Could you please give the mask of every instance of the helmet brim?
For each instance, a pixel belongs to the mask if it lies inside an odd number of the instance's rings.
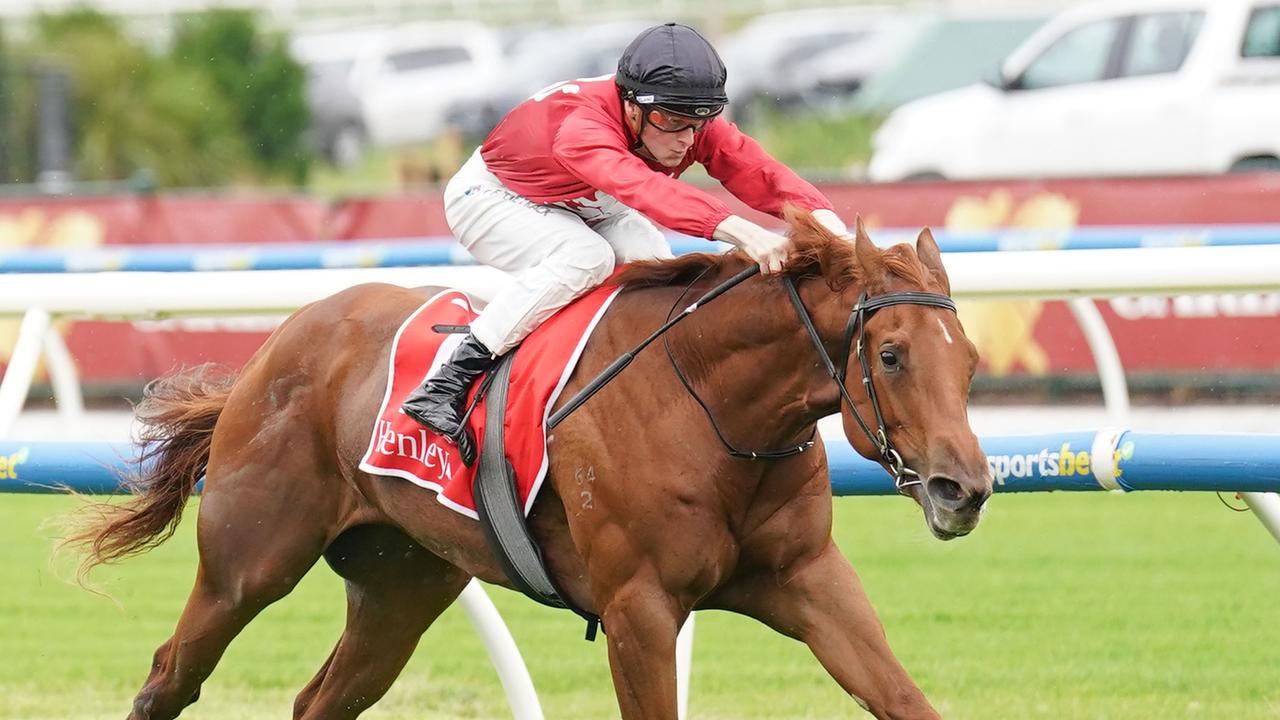
[[[721,103],[709,103],[689,104],[685,103],[656,102],[650,104],[669,114],[694,119],[705,119],[717,116],[723,112],[725,105]]]

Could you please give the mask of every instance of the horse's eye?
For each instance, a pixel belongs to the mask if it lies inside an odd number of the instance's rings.
[[[894,370],[899,368],[899,360],[898,356],[894,351],[881,351],[880,358],[884,366],[888,370]]]

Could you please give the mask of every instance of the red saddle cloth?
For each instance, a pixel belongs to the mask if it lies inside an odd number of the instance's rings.
[[[472,518],[477,518],[472,486],[477,466],[465,467],[454,444],[431,432],[398,409],[408,394],[447,360],[464,335],[437,333],[431,328],[436,325],[467,325],[477,314],[465,292],[445,291],[431,298],[408,317],[397,332],[391,349],[388,385],[360,469],[371,474],[399,477],[436,491],[438,502]],[[505,454],[515,469],[519,498],[526,516],[547,473],[546,428],[548,412],[561,392],[593,330],[620,288],[606,285],[573,302],[539,327],[515,350],[504,424]],[[486,419],[486,401],[482,399],[467,422],[477,441],[478,450],[482,449]]]

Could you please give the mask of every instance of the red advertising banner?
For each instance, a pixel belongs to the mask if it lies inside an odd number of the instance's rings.
[[[451,233],[445,220],[443,199],[437,194],[415,194],[386,196],[374,198],[358,198],[343,200],[333,205],[326,221],[326,238],[337,240],[450,236]]]
[[[305,242],[313,240],[384,239],[447,235],[439,193],[418,193],[326,203],[306,197],[151,195],[74,199],[0,200],[0,247],[96,248],[103,245],[149,243]],[[959,231],[1004,228],[1067,228],[1078,225],[1280,223],[1280,173],[1200,178],[1069,180],[988,183],[838,184],[822,186],[843,217],[861,214],[872,228],[929,226]],[[1280,294],[1116,299],[1098,303],[1129,373],[1169,376],[1277,375],[1280,365]],[[85,383],[138,385],[180,366],[212,361],[238,367],[260,346],[271,326],[265,319],[193,320],[124,323],[81,322],[61,324]],[[983,370],[990,378],[1092,374],[1094,365],[1082,333],[1062,302],[962,303],[961,318],[984,358]],[[19,323],[0,319],[0,365],[12,347]],[[726,195],[735,209],[750,213]]]
[[[1064,222],[1067,217],[1036,217],[1036,210],[1048,197],[1060,200],[1070,212],[1070,225],[1150,225],[1280,223],[1280,173],[1214,176],[1129,179],[1072,179],[1008,182],[957,182],[829,185],[822,187],[842,217],[860,212],[871,226],[908,227],[923,225],[949,228],[957,210],[978,204],[990,212],[1001,215],[1001,225],[1015,226],[1028,222]]]
[[[1197,296],[1121,298],[1096,302],[1112,335],[1121,361],[1129,374],[1166,376],[1173,382],[1193,376],[1254,375],[1276,376],[1280,365],[1280,293],[1228,296]],[[1047,376],[1095,373],[1095,363],[1082,331],[1065,303],[1030,301],[962,302],[958,310],[968,336],[975,342],[982,357],[982,370],[988,377]]]
[[[279,197],[131,195],[106,197],[11,199],[0,200],[0,248],[40,247],[68,249],[118,244],[195,244],[279,242],[304,242],[319,239],[329,211],[324,204],[305,197]]]

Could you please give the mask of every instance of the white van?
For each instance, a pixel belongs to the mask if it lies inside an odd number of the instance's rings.
[[[433,138],[444,129],[447,114],[454,104],[482,96],[496,80],[502,68],[502,48],[497,34],[486,26],[468,22],[435,22],[400,26],[392,33],[380,59],[355,80],[370,138],[378,145],[392,145],[416,142]]]
[[[1107,0],[1074,6],[1049,21],[1006,59],[993,83],[975,85],[913,101],[894,110],[876,135],[868,175],[874,181],[1024,177],[1195,174],[1280,168],[1280,0]]]

